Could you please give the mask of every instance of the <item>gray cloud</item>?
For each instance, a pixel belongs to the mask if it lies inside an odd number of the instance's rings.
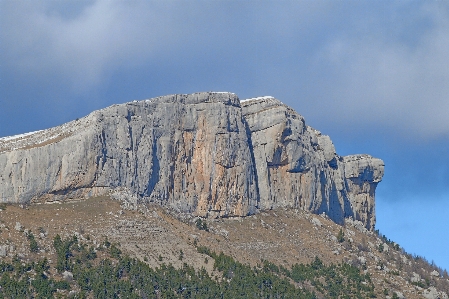
[[[284,2],[277,4],[266,2],[195,2],[188,5],[182,2],[112,1],[55,2],[23,1],[3,1],[1,11],[2,66],[12,73],[64,78],[59,84],[67,81],[73,93],[88,93],[104,85],[113,72],[154,66],[174,61],[185,66],[183,72],[200,64],[211,67],[194,77],[210,78],[212,74],[219,80],[232,77],[237,70],[245,75],[245,81],[230,91],[242,92],[244,96],[253,96],[265,93],[277,96],[295,107],[312,119],[319,119],[319,124],[335,126],[358,128],[362,131],[374,124],[381,124],[402,136],[423,139],[433,139],[449,134],[449,119],[446,115],[449,110],[449,9],[446,3],[400,3],[377,5],[373,1],[357,5],[336,5],[327,1]]]
[[[296,38],[297,31],[331,8],[320,2],[285,2],[277,5],[267,2],[250,3],[197,1],[188,4],[180,1],[159,2],[155,1],[99,1],[76,2],[44,1],[32,1],[2,2],[2,27],[8,29],[1,32],[6,65],[21,72],[58,72],[66,76],[79,87],[86,88],[96,87],[112,71],[120,67],[131,68],[169,57],[181,56],[187,53],[195,57],[197,53],[211,53],[219,57],[229,52],[237,55],[249,57],[265,47],[271,47],[270,43],[279,43],[279,50],[289,50],[281,43],[286,40]]]
[[[180,38],[176,31],[175,19],[166,17],[176,4],[148,6],[147,2],[97,1],[90,3],[80,3],[79,14],[68,16],[52,2],[30,2],[9,2],[3,3],[2,16],[2,27],[10,29],[3,32],[2,37],[6,46],[4,51],[7,57],[6,63],[21,72],[33,72],[41,74],[56,72],[67,76],[76,88],[87,89],[95,87],[102,82],[106,73],[120,66],[132,67],[152,59],[157,51],[163,50],[161,46],[170,47],[176,39]]]
[[[435,138],[443,136],[449,133],[449,119],[447,115],[449,108],[449,10],[429,9],[422,13],[431,14],[434,24],[429,30],[418,37],[420,41],[418,45],[408,45],[403,42],[391,42],[386,37],[377,35],[357,36],[357,35],[337,37],[327,44],[315,58],[317,66],[322,68],[324,63],[335,74],[325,95],[329,100],[327,107],[332,114],[338,118],[338,122],[344,124],[382,123],[394,128],[403,135],[409,135],[413,138]]]

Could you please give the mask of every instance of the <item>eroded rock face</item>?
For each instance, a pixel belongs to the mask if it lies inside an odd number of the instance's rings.
[[[306,125],[303,117],[287,106],[272,97],[264,97],[246,100],[242,102],[243,115],[249,127],[258,183],[261,209],[268,209],[280,207],[299,207],[319,214],[324,212],[337,223],[342,223],[345,217],[352,217],[363,222],[369,229],[373,228],[375,222],[374,199],[375,188],[382,178],[384,169],[383,161],[367,155],[361,155],[342,157],[337,155],[333,144],[329,137]]]
[[[260,210],[281,207],[292,207],[310,210],[316,213],[324,212],[336,222],[343,223],[344,218],[351,216],[371,229],[375,223],[374,202],[375,189],[383,174],[383,162],[367,155],[341,157],[337,155],[330,138],[305,125],[303,117],[274,98],[268,97],[252,99],[240,102],[237,96],[231,93],[197,93],[189,95],[174,95],[116,105],[94,112],[84,118],[51,129],[0,139],[0,198],[2,202],[24,202],[73,198],[105,194],[114,190],[124,190],[143,202],[155,202],[181,211],[203,216],[241,216],[253,214]]]

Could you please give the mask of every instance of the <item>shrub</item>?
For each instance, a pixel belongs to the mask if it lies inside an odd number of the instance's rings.
[[[382,242],[380,245],[379,243],[378,250],[379,252],[383,252],[384,250],[384,246]]]
[[[182,250],[180,250],[179,256],[179,260],[183,260],[184,256],[184,254]]]
[[[38,245],[34,237],[34,235],[30,232],[29,234],[28,232],[27,238],[30,243],[30,251],[33,252],[37,252],[39,249]]]
[[[109,250],[110,255],[114,258],[118,259],[119,258],[121,253],[122,253],[120,249],[114,244],[111,244]]]
[[[204,230],[208,232],[209,230],[207,226],[207,225],[206,221],[204,221],[200,218],[198,218],[195,223],[197,228],[200,230]]]
[[[104,247],[109,248],[111,245],[111,243],[109,242],[107,237],[106,237],[104,242],[103,245]]]
[[[340,229],[338,235],[337,234],[337,239],[339,243],[341,243],[345,241],[344,237],[344,233],[340,227]]]

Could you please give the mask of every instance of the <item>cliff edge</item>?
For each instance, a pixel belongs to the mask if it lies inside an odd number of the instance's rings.
[[[362,221],[368,229],[373,229],[375,222],[375,190],[383,175],[384,167],[383,161],[368,155],[338,156],[329,137],[306,125],[303,117],[273,97],[261,97],[242,101],[233,93],[202,92],[188,95],[173,95],[115,105],[93,112],[85,117],[54,128],[15,136],[0,138],[0,202],[20,203],[62,200],[115,193],[126,194],[140,202],[153,202],[181,211],[205,217],[227,217],[251,215],[261,210],[285,207],[298,208],[321,214],[325,213],[337,223],[343,223],[346,216]]]

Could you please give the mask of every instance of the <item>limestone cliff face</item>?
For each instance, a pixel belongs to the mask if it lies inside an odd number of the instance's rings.
[[[333,144],[329,137],[306,125],[303,117],[287,106],[272,97],[264,97],[246,100],[242,102],[243,115],[249,128],[251,144],[255,162],[260,201],[259,206],[262,210],[280,207],[298,207],[309,210],[315,213],[325,213],[337,223],[341,223],[345,217],[352,217],[363,222],[368,228],[372,229],[375,223],[374,198],[375,189],[383,174],[384,166],[382,160],[365,155],[341,157],[337,155]]]
[[[365,223],[368,229],[375,224],[374,201],[375,189],[383,174],[383,161],[366,155],[338,157],[330,138],[307,126],[300,115],[274,98],[268,97],[240,101],[234,93],[210,93],[185,95],[174,95],[116,105],[94,112],[83,118],[51,129],[0,139],[0,201],[5,202],[21,202],[57,200],[105,194],[119,190],[125,190],[143,202],[155,202],[185,212],[190,212],[202,216],[242,216],[277,207],[295,207],[328,214],[334,221],[341,223],[345,217],[352,217]]]

